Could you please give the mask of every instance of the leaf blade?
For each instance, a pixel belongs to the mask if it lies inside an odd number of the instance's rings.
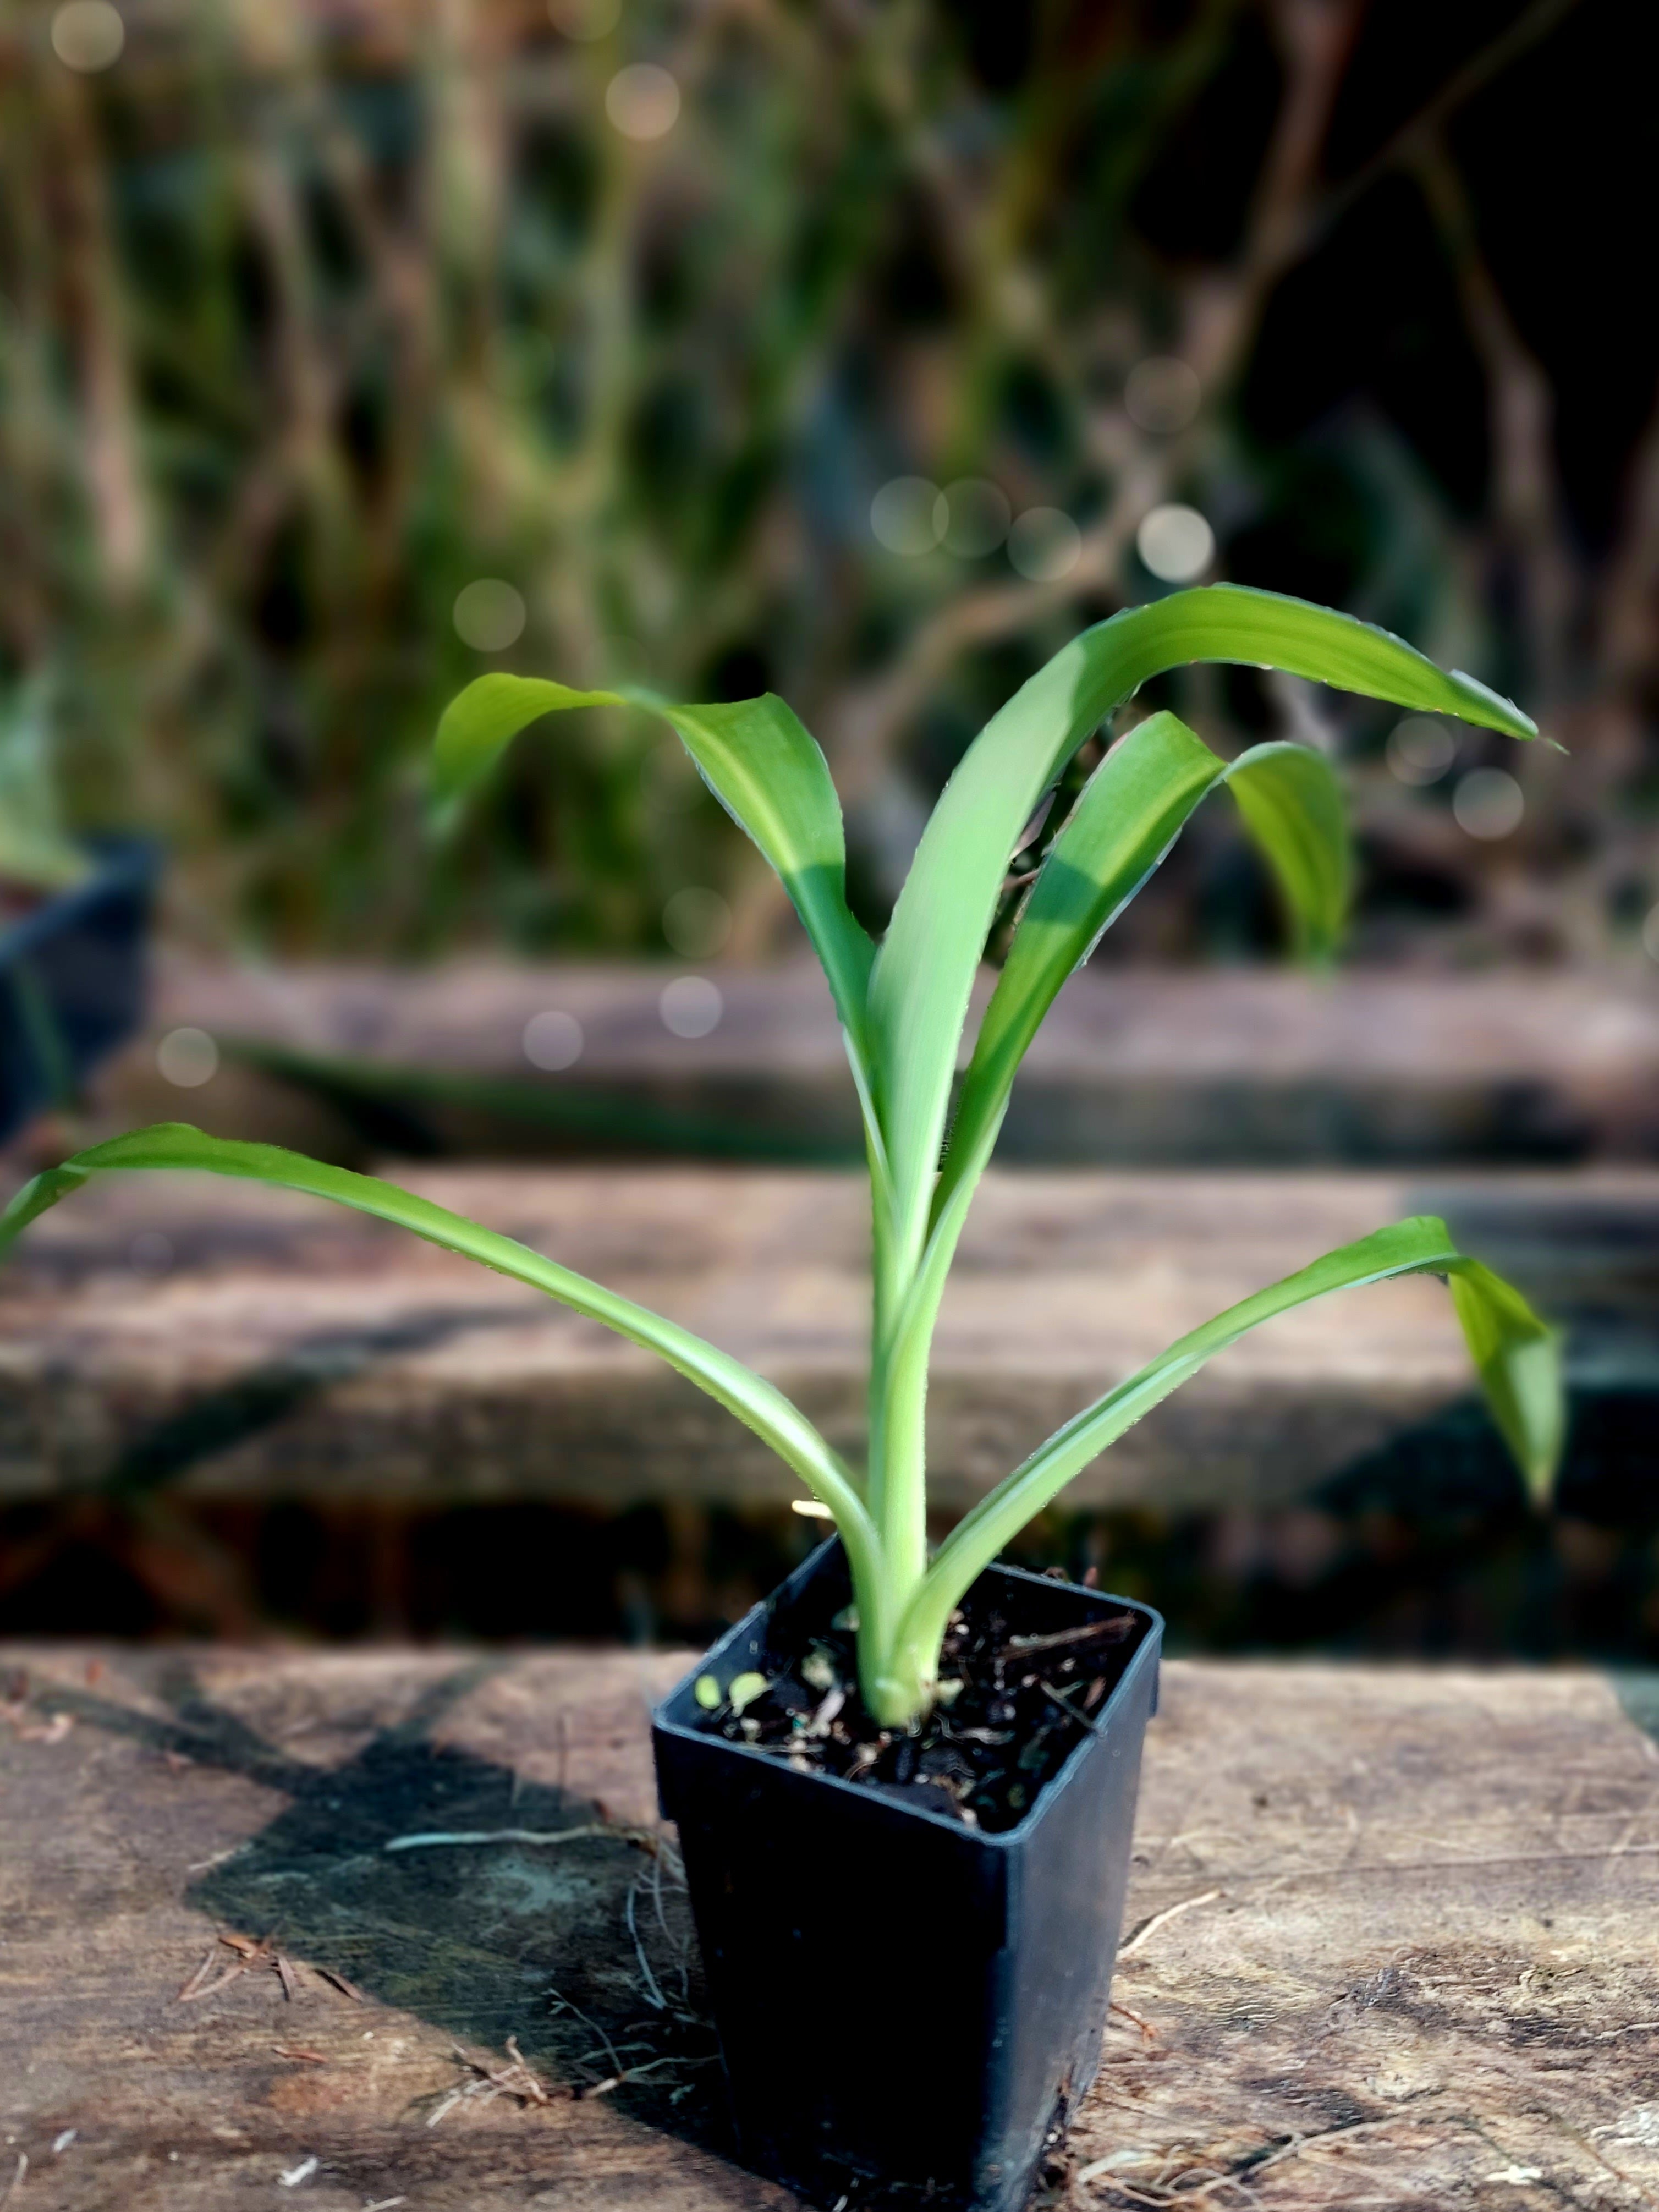
[[[1200,803],[1221,784],[1232,789],[1248,826],[1278,876],[1296,934],[1307,949],[1322,955],[1334,945],[1346,916],[1351,872],[1346,817],[1335,777],[1323,757],[1298,744],[1259,745],[1229,764],[1174,714],[1164,711],[1139,725],[1111,749],[1079,798],[1038,871],[975,1041],[933,1204],[931,1221],[936,1230],[964,1180],[981,1172],[1024,1055],[1060,990],[1162,860]]]
[[[1352,864],[1348,819],[1337,776],[1327,757],[1303,744],[1279,741],[1254,747],[1231,763],[1223,776],[1250,836],[1273,870],[1299,955],[1316,963],[1326,963],[1336,953],[1346,922],[1352,894]]]
[[[693,1333],[519,1243],[395,1185],[270,1145],[211,1137],[185,1123],[162,1123],[106,1141],[33,1178],[16,1193],[0,1217],[0,1256],[43,1213],[102,1171],[160,1170],[205,1171],[324,1198],[396,1225],[540,1291],[659,1355],[763,1437],[853,1532],[852,1553],[869,1523],[850,1476],[818,1432],[776,1388]]]
[[[826,973],[841,1020],[861,1056],[864,1051],[866,993],[875,947],[847,905],[845,838],[839,800],[822,750],[790,708],[773,694],[739,702],[677,705],[639,687],[580,692],[549,679],[491,672],[469,684],[444,710],[434,743],[433,781],[439,799],[450,805],[485,775],[515,735],[548,713],[592,706],[633,706],[669,720],[716,799],[778,872]]]
[[[1548,1503],[1565,1443],[1565,1403],[1560,1383],[1559,1342],[1551,1331],[1534,1335],[1528,1327],[1538,1320],[1514,1286],[1472,1258],[1449,1276],[1449,1287],[1472,1359],[1480,1374],[1489,1409],[1523,1476],[1534,1504]]]
[[[1442,1220],[1422,1216],[1383,1228],[1333,1252],[1255,1294],[1190,1333],[1069,1421],[974,1508],[941,1546],[913,1608],[924,1634],[939,1626],[981,1569],[1091,1460],[1219,1352],[1263,1322],[1319,1297],[1407,1274],[1432,1272],[1450,1279],[1454,1304],[1493,1417],[1534,1502],[1548,1498],[1559,1464],[1564,1427],[1559,1339],[1512,1285],[1458,1249]]]
[[[1389,634],[1309,604],[1232,585],[1185,591],[1115,616],[1064,647],[988,724],[954,773],[926,830],[872,975],[869,996],[872,1050],[904,1241],[915,1262],[924,1240],[957,1056],[975,972],[1014,842],[1054,777],[1085,735],[1152,675],[1188,662],[1235,661],[1267,665],[1421,710],[1446,713],[1523,738],[1537,734],[1528,717],[1472,678],[1445,672]]]

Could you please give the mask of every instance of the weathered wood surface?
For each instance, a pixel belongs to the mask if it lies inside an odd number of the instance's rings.
[[[168,1176],[94,1184],[40,1222],[0,1274],[0,1499],[169,1483],[196,1497],[477,1499],[781,1501],[796,1486],[756,1438],[659,1363],[541,1297],[391,1229],[313,1201],[217,1180]],[[968,1228],[940,1329],[930,1408],[936,1497],[946,1510],[966,1504],[1073,1412],[1189,1328],[1329,1248],[1408,1212],[1438,1210],[1577,1332],[1577,1354],[1600,1382],[1655,1381],[1659,1320],[1659,1178],[1625,1170],[1419,1182],[1397,1176],[1027,1175],[992,1174]],[[865,1199],[850,1176],[704,1170],[518,1171],[500,1169],[406,1173],[403,1179],[687,1323],[771,1376],[849,1453],[860,1449],[865,1370]],[[1288,1316],[1215,1362],[1079,1481],[1078,1502],[1261,1503],[1292,1496],[1472,1393],[1468,1365],[1444,1290],[1427,1279],[1383,1285]]]
[[[1353,971],[1327,980],[1277,969],[1120,971],[1096,965],[1068,983],[1030,1052],[1000,1141],[1004,1159],[1080,1164],[1248,1164],[1652,1157],[1659,1149],[1659,1002],[1650,992],[1599,977],[1543,973],[1427,976]],[[675,968],[525,967],[470,961],[418,973],[331,967],[248,972],[173,962],[159,974],[155,1023],[392,1065],[520,1079],[556,1103],[624,1092],[696,1152],[757,1127],[799,1157],[817,1146],[857,1149],[857,1119],[841,1039],[823,981],[811,966],[709,971],[723,995],[722,1018],[706,1037],[670,1035],[658,1002]],[[338,1117],[246,1068],[229,1066],[188,1099],[190,1115],[218,1130],[350,1149]],[[426,1103],[412,1114],[453,1152],[629,1146],[630,1133],[604,1120],[585,1130]],[[562,1074],[538,1076],[523,1053],[526,1023],[549,1009],[574,1014],[584,1032],[581,1058]],[[128,1121],[179,1112],[179,1100],[142,1051],[125,1063],[112,1104]]]
[[[405,1833],[653,1822],[645,1705],[682,1663],[671,1656],[553,1651],[511,1656],[87,1652],[0,1648],[0,2195],[21,2172],[8,2212],[216,2212],[253,2203],[350,2212],[392,2200],[420,2212],[785,2210],[793,2200],[724,2160],[713,2066],[665,2064],[599,2097],[570,2094],[625,2065],[708,2057],[706,2033],[669,2041],[626,1919],[629,1892],[651,1972],[674,1991],[686,1919],[671,1886],[659,1923],[649,1887],[656,1861],[621,1838],[386,1852]],[[1080,2113],[1057,2206],[1261,2208],[1261,2212],[1659,2205],[1659,1750],[1631,1714],[1659,1715],[1652,1678],[1615,1687],[1595,1675],[1171,1663],[1150,1737],[1117,2003],[1100,2081]],[[222,1935],[270,1942],[290,1963],[293,1992],[266,1966],[190,2002],[177,1997]],[[451,2095],[507,2064],[509,2036],[550,2092],[546,2104]]]

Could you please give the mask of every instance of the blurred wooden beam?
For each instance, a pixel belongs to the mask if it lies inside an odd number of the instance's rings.
[[[778,1504],[797,1487],[761,1443],[690,1385],[587,1320],[396,1231],[309,1201],[232,1183],[171,1176],[96,1184],[41,1221],[0,1276],[0,1501],[110,1491],[263,1501],[282,1497],[429,1503],[534,1498],[614,1509],[644,1501]],[[960,1510],[1060,1421],[1190,1327],[1331,1247],[1410,1212],[1443,1212],[1476,1253],[1511,1271],[1575,1333],[1576,1355],[1601,1384],[1659,1384],[1659,1176],[1615,1172],[1414,1181],[1403,1177],[1001,1173],[987,1178],[944,1310],[929,1408],[937,1502]],[[672,1168],[653,1170],[431,1170],[398,1178],[676,1317],[770,1375],[852,1455],[860,1449],[865,1373],[864,1194],[852,1176]],[[1414,1279],[1304,1309],[1224,1356],[1127,1437],[1068,1493],[1078,1504],[1263,1504],[1292,1498],[1472,1395],[1472,1379],[1442,1286]]]
[[[271,1136],[354,1158],[390,1146],[473,1157],[665,1153],[821,1160],[856,1152],[858,1124],[841,1040],[823,981],[808,967],[707,972],[720,994],[717,1024],[701,1037],[673,1035],[663,1020],[660,994],[684,969],[515,966],[473,961],[416,972],[326,966],[251,972],[168,963],[158,980],[155,1030],[200,1027],[220,1038],[226,1062],[205,1086],[181,1093],[155,1073],[154,1038],[118,1072],[105,1109],[118,1122],[181,1115],[222,1133]],[[1432,976],[1353,972],[1327,981],[1277,969],[1147,972],[1092,968],[1072,980],[1034,1044],[1015,1092],[999,1157],[1010,1163],[1181,1165],[1626,1160],[1659,1157],[1659,1002],[1650,990],[1551,971]],[[527,1025],[549,1011],[573,1016],[581,1029],[580,1057],[556,1074],[538,1070],[526,1055]]]

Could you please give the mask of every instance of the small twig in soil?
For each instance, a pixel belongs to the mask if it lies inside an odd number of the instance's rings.
[[[1047,1634],[1011,1638],[1006,1649],[1024,1656],[1031,1653],[1065,1647],[1109,1636],[1116,1641],[1134,1625],[1134,1616],[1128,1614],[1109,1617],[1072,1628]]]
[[[20,2153],[13,2172],[0,2197],[0,2207],[7,2206],[14,2195],[21,2186],[28,2172],[29,2161],[27,2154]]]
[[[694,2066],[715,2063],[717,2054],[692,2057],[670,2054],[628,2069],[592,2086],[579,2088],[574,2094],[585,2100],[609,2094],[629,2082],[640,2078],[664,2066]]]
[[[1093,1735],[1100,1733],[1102,1724],[1088,1714],[1072,1706],[1064,1694],[1053,1689],[1047,1683],[1039,1683],[1038,1686],[1046,1698],[1079,1726]]]
[[[202,1986],[218,1957],[216,1948],[210,1948],[195,1972],[176,1992],[175,2002],[189,2002],[200,1993]]]
[[[326,2055],[307,2048],[279,2044],[270,2046],[276,2055],[291,2060],[321,2065],[330,2063]]]
[[[555,1832],[539,1832],[519,1828],[473,1832],[426,1832],[394,1838],[384,1843],[381,1849],[386,1853],[427,1848],[479,1846],[513,1843],[535,1846],[558,1845],[577,1840],[599,1838],[624,1842],[654,1854],[661,1846],[654,1832],[606,1823],[588,1823]]]
[[[555,2013],[569,2012],[597,2038],[608,2054],[613,2070],[619,2074],[625,2070],[622,2058],[610,2036],[600,2024],[592,2019],[571,2001],[565,1997],[555,1988],[550,1988],[549,1994],[553,2000]]]
[[[1130,1941],[1120,1948],[1117,1956],[1119,1963],[1138,1951],[1153,1934],[1176,1917],[1189,1911],[1214,1901],[1223,1895],[1222,1890],[1218,1888],[1177,1903],[1151,1917],[1136,1932]]]
[[[505,2041],[509,2062],[505,2067],[491,2068],[456,2047],[453,2054],[457,2062],[478,2078],[447,2094],[427,2118],[426,2126],[433,2127],[460,2102],[480,2097],[486,2104],[502,2095],[514,2097],[520,2105],[547,2105],[553,2101],[547,2085],[523,2057],[514,2037],[509,2035]]]
[[[191,1874],[209,1870],[244,1853],[251,1847],[246,1840],[221,1850],[202,1861],[189,1863],[185,1870]]]
[[[644,1876],[639,1876],[630,1884],[626,1896],[625,1918],[644,1984],[647,2002],[657,2011],[667,2010],[667,2002],[645,1953],[636,1919],[636,1897]]]
[[[216,1939],[217,1946],[234,1954],[232,1960],[216,1977],[208,1978],[219,1957],[218,1948],[210,1949],[198,1967],[178,1991],[174,2002],[195,2002],[211,1996],[250,1971],[269,1966],[279,1978],[287,2000],[291,2002],[299,1996],[301,1986],[295,1965],[272,1945],[270,1936],[257,1941],[239,1935],[222,1933]]]
[[[1270,2167],[1332,2140],[1400,2125],[1403,2115],[1395,2114],[1334,2126],[1311,2135],[1295,2135],[1287,2142],[1247,2163],[1240,2169],[1253,2179]],[[1423,2125],[1423,2119],[1413,2117],[1410,2124]]]

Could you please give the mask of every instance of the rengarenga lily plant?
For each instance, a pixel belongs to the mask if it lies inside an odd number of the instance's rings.
[[[1536,728],[1516,708],[1465,674],[1447,673],[1392,635],[1334,612],[1255,590],[1218,586],[1183,591],[1115,616],[1073,639],[991,720],[962,761],[937,804],[879,946],[848,909],[842,812],[824,756],[788,706],[772,695],[737,703],[676,705],[640,688],[592,692],[497,672],[478,678],[450,705],[436,734],[439,793],[453,804],[520,730],[552,710],[632,704],[667,719],[715,794],[781,876],[821,963],[837,1011],[862,1114],[871,1182],[873,1266],[867,1448],[862,1470],[848,1466],[783,1394],[707,1341],[514,1241],[387,1183],[264,1145],[217,1139],[180,1124],[159,1125],[96,1146],[33,1179],[0,1216],[0,1247],[61,1198],[104,1169],[200,1169],[311,1193],[386,1219],[534,1287],[656,1352],[759,1433],[833,1516],[853,1577],[862,1698],[880,1726],[902,1729],[929,1710],[949,1616],[984,1567],[1099,1453],[1222,1349],[1271,1317],[1331,1291],[1419,1272],[1445,1278],[1493,1416],[1534,1498],[1547,1495],[1560,1449],[1562,1404],[1557,1340],[1514,1288],[1458,1249],[1438,1218],[1406,1219],[1328,1254],[1196,1328],[1077,1414],[987,1495],[929,1556],[925,1419],[930,1347],[955,1249],[1025,1051],[1062,985],[1151,873],[1203,798],[1224,784],[1276,877],[1303,947],[1316,957],[1335,947],[1348,902],[1351,862],[1340,790],[1326,759],[1294,742],[1262,743],[1227,763],[1170,712],[1156,712],[1117,738],[1056,825],[1030,879],[959,1088],[957,1072],[975,980],[1034,817],[1084,743],[1152,677],[1193,661],[1254,664],[1529,739]]]

